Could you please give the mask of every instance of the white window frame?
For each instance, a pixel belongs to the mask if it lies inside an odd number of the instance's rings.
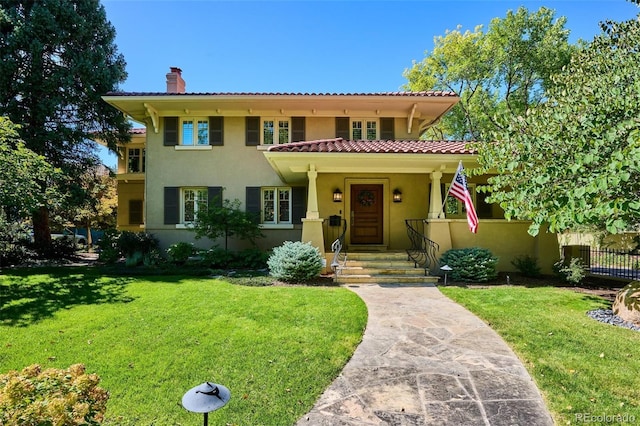
[[[260,141],[261,145],[271,146],[272,145],[277,145],[285,143],[290,143],[292,139],[291,117],[261,117],[260,126]],[[265,143],[265,122],[273,122],[274,135],[273,135],[274,143]],[[279,139],[280,127],[280,123],[286,123],[286,127],[288,131],[287,140],[286,142],[280,142]]]
[[[143,147],[127,147],[126,164],[126,173],[144,173],[146,164],[145,165],[145,161],[146,149]],[[130,168],[131,150],[140,150],[140,154],[138,158],[138,166],[139,172],[133,172]]]
[[[197,215],[199,210],[202,208],[207,209],[209,200],[208,199],[208,187],[187,187],[181,188],[180,195],[181,196],[180,203],[180,220],[182,224],[193,224]],[[188,193],[194,190],[194,216],[193,220],[187,220],[186,216],[187,198]],[[201,207],[201,203],[203,200],[198,197],[204,194],[204,201],[205,205]]]
[[[179,131],[180,145],[188,147],[201,147],[210,146],[210,140],[209,135],[210,129],[210,125],[208,117],[181,117],[179,124]],[[198,128],[200,123],[206,123],[206,130],[205,135],[206,139],[206,143],[200,143],[198,136]],[[192,122],[193,126],[191,140],[185,140],[184,130],[184,126],[186,122]]]
[[[293,208],[292,199],[292,187],[263,187],[261,190],[261,224],[268,225],[280,225],[284,224],[288,225],[292,225],[292,206]],[[267,193],[273,191],[273,196],[272,200],[273,205],[271,211],[273,211],[273,220],[266,220],[266,212],[268,211],[266,207],[266,201],[265,197]],[[280,218],[281,202],[280,202],[282,194],[287,194],[287,202],[288,218]]]
[[[378,118],[350,118],[350,125],[349,132],[351,140],[378,140],[380,136],[380,124]],[[368,128],[368,123],[373,123],[375,126],[375,136],[371,139],[367,138]],[[357,122],[361,124],[362,137],[357,139],[354,135],[354,126]]]
[[[466,211],[463,203],[459,200],[453,196],[449,195],[445,201],[444,213],[446,217],[455,218],[466,218]],[[475,207],[477,205],[476,200],[476,184],[471,183],[467,183],[467,188],[470,194],[472,201]],[[453,205],[453,199],[456,203],[457,208],[456,211],[457,212],[449,211],[449,207]],[[452,184],[448,183],[445,186],[445,195],[448,194],[449,189]]]

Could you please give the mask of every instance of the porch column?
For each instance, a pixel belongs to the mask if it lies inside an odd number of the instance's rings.
[[[440,218],[444,218],[444,214],[442,207],[443,204],[441,192],[441,184],[442,172],[436,171],[431,173],[431,184],[430,201],[428,213],[428,218],[431,219]]]
[[[310,242],[313,246],[317,247],[321,254],[323,259],[325,258],[324,241],[322,224],[324,219],[319,218],[317,190],[317,172],[314,164],[311,164],[307,173],[308,179],[308,195],[306,217],[302,219],[302,242]]]

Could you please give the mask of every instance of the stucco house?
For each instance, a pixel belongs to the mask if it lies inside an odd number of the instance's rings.
[[[197,213],[215,199],[240,199],[247,210],[258,213],[265,238],[258,242],[261,248],[272,248],[286,241],[309,241],[320,249],[330,264],[332,257],[331,246],[345,228],[344,247],[346,251],[403,251],[413,244],[407,229],[408,223],[420,223],[425,237],[437,243],[440,255],[450,248],[485,246],[500,258],[499,270],[513,270],[511,260],[520,255],[536,256],[546,272],[559,257],[557,235],[541,233],[536,238],[527,235],[528,221],[506,221],[499,206],[486,203],[484,194],[475,191],[476,185],[486,181],[486,177],[470,177],[468,185],[480,220],[478,233],[469,232],[462,203],[450,197],[443,206],[443,199],[461,160],[466,170],[476,165],[476,154],[461,141],[425,141],[418,139],[426,128],[433,125],[460,100],[455,93],[442,91],[367,93],[188,93],[180,68],[172,68],[166,76],[167,90],[161,93],[113,92],[102,97],[105,101],[145,127],[134,131],[132,141],[124,147],[118,169],[118,228],[130,230],[142,230],[154,234],[164,247],[179,241],[193,241],[204,247],[211,247],[212,241],[194,241],[194,234],[187,229]],[[245,241],[233,241],[236,249],[244,248]]]

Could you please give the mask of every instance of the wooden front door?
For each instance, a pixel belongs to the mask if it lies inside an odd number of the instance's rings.
[[[374,184],[359,184],[351,186],[351,213],[350,217],[351,241],[352,244],[383,244],[383,186]]]

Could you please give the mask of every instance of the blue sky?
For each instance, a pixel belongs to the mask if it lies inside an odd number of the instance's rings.
[[[633,19],[640,11],[637,6],[625,0],[486,1],[474,0],[422,0],[404,1],[382,0],[326,1],[282,0],[277,1],[165,0],[102,0],[108,19],[116,29],[116,42],[127,63],[128,78],[119,90],[161,92],[166,90],[165,75],[171,66],[181,67],[188,92],[267,92],[346,93],[399,91],[406,82],[402,73],[416,61],[420,61],[433,46],[433,38],[461,25],[463,31],[479,25],[487,27],[492,18],[506,16],[507,11],[523,6],[532,12],[543,6],[555,10],[556,17],[566,16],[571,43],[580,38],[590,40],[600,32],[598,22],[609,19],[617,21]],[[103,161],[110,166],[116,164],[115,156],[102,153]]]

